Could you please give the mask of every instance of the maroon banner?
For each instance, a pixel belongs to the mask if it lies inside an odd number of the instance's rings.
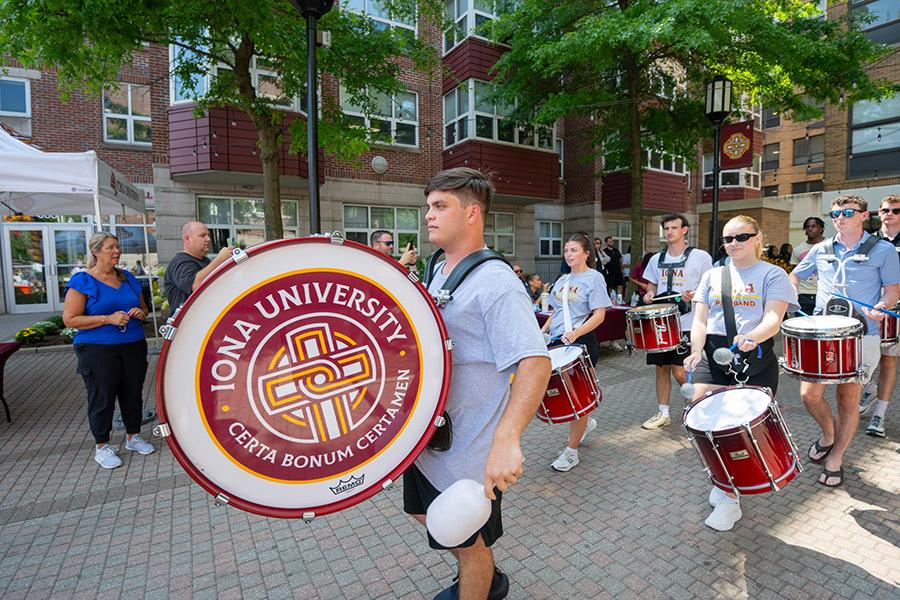
[[[754,133],[753,120],[726,125],[720,129],[720,169],[725,170],[752,166],[753,154],[753,139]]]

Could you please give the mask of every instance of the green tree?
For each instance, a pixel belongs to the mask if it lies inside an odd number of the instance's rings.
[[[710,136],[711,126],[704,114],[705,84],[719,73],[734,81],[736,104],[743,92],[746,101],[790,113],[796,121],[822,115],[820,110],[809,104],[809,98],[847,104],[864,99],[878,99],[893,92],[889,82],[870,80],[864,67],[886,51],[868,39],[851,19],[825,20],[814,2],[806,0],[581,0],[577,2],[557,2],[550,0],[524,0],[490,27],[493,38],[510,46],[497,65],[497,96],[518,105],[514,118],[550,123],[561,117],[581,117],[587,126],[579,132],[592,152],[588,159],[604,155],[606,168],[627,166],[631,179],[632,256],[643,254],[642,160],[648,148],[693,161],[698,141]]]
[[[285,130],[291,131],[292,151],[306,153],[306,119],[296,119],[286,127],[286,113],[277,106],[306,93],[306,41],[305,20],[287,0],[223,0],[215,3],[202,0],[141,0],[133,2],[110,2],[106,0],[0,0],[0,54],[15,58],[27,66],[57,69],[63,98],[76,89],[99,95],[105,87],[115,83],[121,65],[130,63],[146,42],[174,47],[176,56],[173,74],[184,84],[178,93],[197,98],[197,114],[209,108],[230,105],[248,114],[258,133],[259,158],[262,164],[266,238],[282,238],[279,153]],[[387,27],[355,11],[365,8],[364,0],[339,0],[339,4],[319,21],[319,30],[331,32],[332,46],[317,50],[318,68],[331,84],[338,80],[351,102],[368,116],[375,113],[379,94],[383,98],[403,89],[397,78],[405,67],[432,71],[437,59],[435,49],[402,27]],[[319,124],[319,136],[321,148],[341,159],[353,161],[377,139],[342,114],[339,97],[323,88]],[[440,22],[443,4],[438,0],[369,0],[369,11],[401,22],[414,23],[418,20]],[[275,76],[263,86],[254,86],[251,68],[254,62]],[[203,75],[211,77],[208,87],[202,90]]]

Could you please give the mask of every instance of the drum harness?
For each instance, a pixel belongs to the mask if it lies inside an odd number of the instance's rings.
[[[440,310],[453,300],[453,293],[469,274],[477,267],[490,260],[500,260],[509,267],[509,264],[502,255],[492,250],[485,248],[467,255],[460,263],[456,265],[439,290],[430,295]],[[436,430],[426,448],[437,451],[447,451],[452,445],[452,423],[448,414],[445,410],[443,414],[438,420]],[[439,262],[444,254],[444,249],[439,249],[430,256],[426,264],[423,282],[427,290],[435,275]],[[450,339],[450,349],[454,343]]]
[[[662,250],[658,255],[658,267],[661,272],[664,268],[668,269],[666,289],[661,296],[670,296],[677,293],[673,291],[674,275],[674,269],[684,269],[690,254],[694,247],[687,246],[680,261],[669,263],[664,262],[669,249]],[[679,344],[675,349],[676,354],[683,355],[687,353],[690,340],[684,332]],[[678,309],[679,315],[688,314],[691,310],[690,303],[683,300],[678,300],[675,304]]]
[[[847,296],[846,271],[846,266],[850,261],[861,263],[869,260],[869,253],[882,238],[871,234],[860,246],[855,253],[839,259],[835,253],[834,246],[835,238],[831,238],[823,242],[824,253],[820,255],[826,262],[837,263],[834,282],[834,287],[841,290],[842,295]],[[830,298],[826,304],[823,314],[854,317],[862,321],[867,329],[867,323],[859,314],[855,314],[854,307],[850,301],[837,298]]]
[[[729,341],[733,341],[737,334],[737,329],[732,296],[732,283],[730,265],[724,265],[722,269],[721,282],[721,298],[723,305],[724,320],[726,329],[726,335]],[[739,353],[731,352],[732,358],[728,363],[717,363],[728,368],[726,373],[732,376],[739,386],[745,384],[749,378],[748,370],[750,366],[749,362],[743,359]],[[758,358],[762,356],[762,347],[757,344]]]

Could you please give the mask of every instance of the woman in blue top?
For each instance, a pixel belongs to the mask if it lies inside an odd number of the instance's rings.
[[[606,309],[611,303],[603,275],[595,270],[595,256],[589,237],[581,232],[568,237],[564,247],[564,259],[571,272],[557,280],[550,293],[549,304],[554,309],[550,318],[544,323],[543,330],[548,330],[552,339],[557,339],[563,344],[581,344],[586,346],[591,363],[595,368],[599,353],[599,346],[593,331],[604,321]],[[593,418],[582,418],[571,421],[567,447],[551,465],[554,470],[562,472],[570,470],[579,463],[578,448],[585,436],[596,427],[597,423]],[[569,311],[562,310],[565,303]]]
[[[147,368],[147,346],[142,322],[148,311],[142,297],[140,284],[132,274],[117,268],[120,256],[119,240],[109,232],[99,232],[90,237],[87,270],[73,275],[67,285],[63,314],[65,325],[79,329],[73,340],[79,371],[87,389],[89,422],[96,444],[94,460],[104,468],[111,469],[123,464],[116,449],[109,445],[115,401],[117,397],[127,434],[126,449],[143,454],[153,453],[156,449],[139,436],[142,417],[142,389]]]

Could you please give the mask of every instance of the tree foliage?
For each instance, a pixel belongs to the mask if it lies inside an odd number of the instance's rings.
[[[212,107],[233,106],[248,114],[257,130],[263,176],[267,239],[282,237],[278,164],[283,135],[290,126],[292,150],[306,153],[306,120],[296,118],[288,127],[285,112],[279,105],[306,93],[306,21],[287,0],[222,0],[213,3],[200,0],[39,0],[0,0],[0,54],[15,58],[27,66],[56,69],[63,97],[77,89],[97,94],[117,80],[121,65],[132,63],[147,42],[174,47],[178,55],[172,73],[186,83],[185,93],[196,96],[198,113]],[[319,29],[331,32],[332,46],[319,48],[317,55],[319,72],[339,82],[350,98],[370,117],[376,109],[375,93],[392,94],[402,89],[398,78],[405,67],[434,72],[438,59],[434,48],[401,27],[386,27],[353,10],[365,6],[361,0],[339,0],[339,4],[319,21]],[[332,93],[322,93],[319,127],[321,149],[344,160],[353,160],[370,146],[372,133],[350,125],[341,113],[339,97]],[[383,16],[414,24],[420,17],[438,23],[444,3],[437,0],[369,0],[369,5]],[[279,96],[261,94],[251,76],[253,60],[275,76],[274,87],[282,92]]]
[[[728,76],[735,84],[735,104],[760,105],[791,113],[797,121],[822,115],[811,99],[842,106],[864,99],[878,99],[893,92],[889,82],[871,80],[865,66],[883,55],[886,49],[870,41],[852,19],[825,20],[814,3],[806,0],[584,0],[562,3],[549,0],[525,0],[491,26],[494,39],[511,46],[496,66],[499,98],[517,103],[516,119],[551,123],[562,117],[590,117],[590,126],[579,133],[592,151],[585,159],[603,155],[606,167],[627,167],[631,171],[633,255],[640,257],[643,245],[641,172],[643,152],[650,149],[681,157],[693,164],[698,142],[710,136],[711,126],[704,116],[705,84],[718,74]]]

